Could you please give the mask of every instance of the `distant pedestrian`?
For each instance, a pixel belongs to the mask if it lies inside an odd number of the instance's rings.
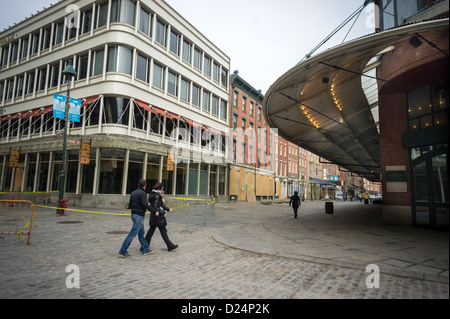
[[[164,197],[164,188],[161,183],[157,183],[154,187],[148,198],[148,202],[150,203],[150,227],[145,237],[148,244],[150,246],[151,239],[156,229],[159,228],[160,233],[169,251],[176,249],[178,245],[173,244],[168,237],[166,228],[167,224],[166,218],[165,218],[167,214],[166,211],[172,211],[166,204]]]
[[[292,195],[290,201],[289,205],[290,207],[292,203],[292,207],[294,211],[294,218],[297,218],[297,215],[298,209],[301,204],[300,198],[297,191],[295,191],[293,197]]]
[[[133,222],[133,225],[128,235],[124,241],[121,248],[119,252],[119,257],[128,257],[130,256],[127,251],[133,240],[137,235],[139,239],[141,246],[141,251],[143,255],[153,254],[153,250],[150,250],[147,241],[145,240],[144,233],[145,235],[144,224],[145,214],[147,210],[150,210],[150,206],[147,200],[147,195],[145,191],[146,185],[146,179],[140,179],[138,183],[138,188],[131,193],[130,200],[129,204],[131,209],[131,218]]]

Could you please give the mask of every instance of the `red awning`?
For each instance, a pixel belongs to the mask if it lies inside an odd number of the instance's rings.
[[[192,120],[185,117],[180,117],[181,120],[187,123],[191,126],[193,126],[193,122]]]
[[[134,101],[136,104],[137,105],[147,111],[155,113],[153,112],[155,112],[151,107],[149,104],[139,100],[135,99]]]
[[[93,96],[85,98],[84,101],[81,106],[82,108],[87,106],[90,105],[97,100],[98,100],[99,96],[97,95],[98,96]]]

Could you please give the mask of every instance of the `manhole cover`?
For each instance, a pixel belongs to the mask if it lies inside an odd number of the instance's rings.
[[[59,224],[80,224],[84,222],[79,221],[62,221],[60,222],[56,222]]]
[[[116,235],[122,235],[130,233],[127,231],[110,231],[108,232],[107,233],[107,234]]]

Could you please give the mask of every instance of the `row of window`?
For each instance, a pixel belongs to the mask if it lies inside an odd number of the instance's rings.
[[[0,68],[9,65],[17,63],[21,60],[44,52],[63,43],[63,41],[69,41],[85,34],[91,34],[91,30],[106,26],[109,7],[109,1],[102,3],[80,11],[79,21],[69,21],[69,19],[63,19],[10,43],[3,45],[0,49]],[[186,63],[193,66],[197,70],[226,89],[228,85],[228,70],[213,59],[172,27],[141,4],[139,12],[139,20],[137,27],[140,32],[151,38],[157,43],[165,48],[169,47],[169,51],[180,58]],[[111,0],[110,23],[123,23],[135,26],[136,20],[136,2],[132,0]]]
[[[133,103],[128,99],[120,97],[103,97],[104,105],[102,111],[100,100],[82,109],[80,118],[80,122],[70,122],[70,129],[95,126],[106,124],[111,124],[129,126],[131,116],[131,127],[138,130],[165,137],[184,141],[196,145],[201,145],[204,147],[210,147],[214,150],[225,152],[227,142],[224,134],[212,134],[203,127],[194,129],[187,121],[182,118],[171,118],[156,114],[146,110]],[[20,118],[6,119],[0,122],[0,139],[11,141],[19,137],[26,138],[33,136],[54,135],[62,131],[64,127],[64,121],[60,119],[54,118],[51,110],[48,107],[41,115],[37,115],[26,118]]]
[[[163,183],[166,194],[190,195],[207,195],[212,194],[225,195],[226,167],[209,164],[185,163],[178,163],[175,171],[167,171],[167,157],[149,153],[145,162],[145,153],[134,151],[127,152],[123,149],[99,148],[91,149],[90,165],[82,165],[79,174],[79,150],[69,150],[67,154],[66,179],[65,191],[69,193],[90,194],[122,194],[124,186],[127,195],[136,189],[137,181],[143,177],[144,165],[146,166],[146,176],[147,184],[152,186],[159,182]],[[25,163],[22,181],[15,181],[15,186],[31,192],[48,191],[57,191],[59,187],[59,175],[62,163],[62,151],[52,152],[36,153],[21,154],[20,162]],[[0,190],[9,191],[14,180],[12,176],[12,168],[8,168],[9,156],[0,156],[0,180],[4,181],[0,186]],[[97,169],[97,186],[94,193],[94,178]],[[99,151],[99,162],[95,160]],[[125,169],[125,162],[129,162]]]
[[[219,97],[160,63],[138,52],[136,57],[135,78],[152,85],[152,87],[165,92],[191,105],[220,118],[227,121],[228,105],[227,101]],[[68,65],[68,60],[62,60],[57,62],[5,80],[0,83],[0,103],[16,98],[22,98],[27,95],[53,88],[57,88],[66,82],[65,76],[62,75],[62,70]],[[94,76],[100,75],[104,72],[117,72],[132,75],[133,65],[133,50],[123,46],[106,46],[106,48],[97,49],[77,56],[74,67],[77,73],[75,80],[77,81],[86,79],[89,75]],[[104,71],[104,61],[106,57],[106,68]]]

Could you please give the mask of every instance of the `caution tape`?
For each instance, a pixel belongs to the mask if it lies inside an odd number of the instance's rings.
[[[127,213],[120,213],[104,212],[94,211],[75,209],[67,208],[55,207],[51,206],[39,205],[34,204],[33,206],[37,207],[53,209],[58,209],[58,210],[82,212],[94,214],[114,215],[117,216],[128,216],[131,214]],[[210,205],[214,203],[215,202],[215,198],[211,199],[188,199],[191,200],[195,200],[204,201],[206,205]],[[187,205],[184,205],[172,208],[172,210],[174,210],[189,206],[189,204],[185,204]],[[175,199],[179,199],[181,198],[169,197],[165,197],[168,198]],[[145,214],[147,215],[150,213],[148,212]]]
[[[0,195],[9,195],[7,194],[11,195],[16,194],[14,195],[25,194],[40,194],[51,193],[55,193],[59,191],[49,191],[33,192],[20,192],[16,191],[14,192],[0,192]]]

